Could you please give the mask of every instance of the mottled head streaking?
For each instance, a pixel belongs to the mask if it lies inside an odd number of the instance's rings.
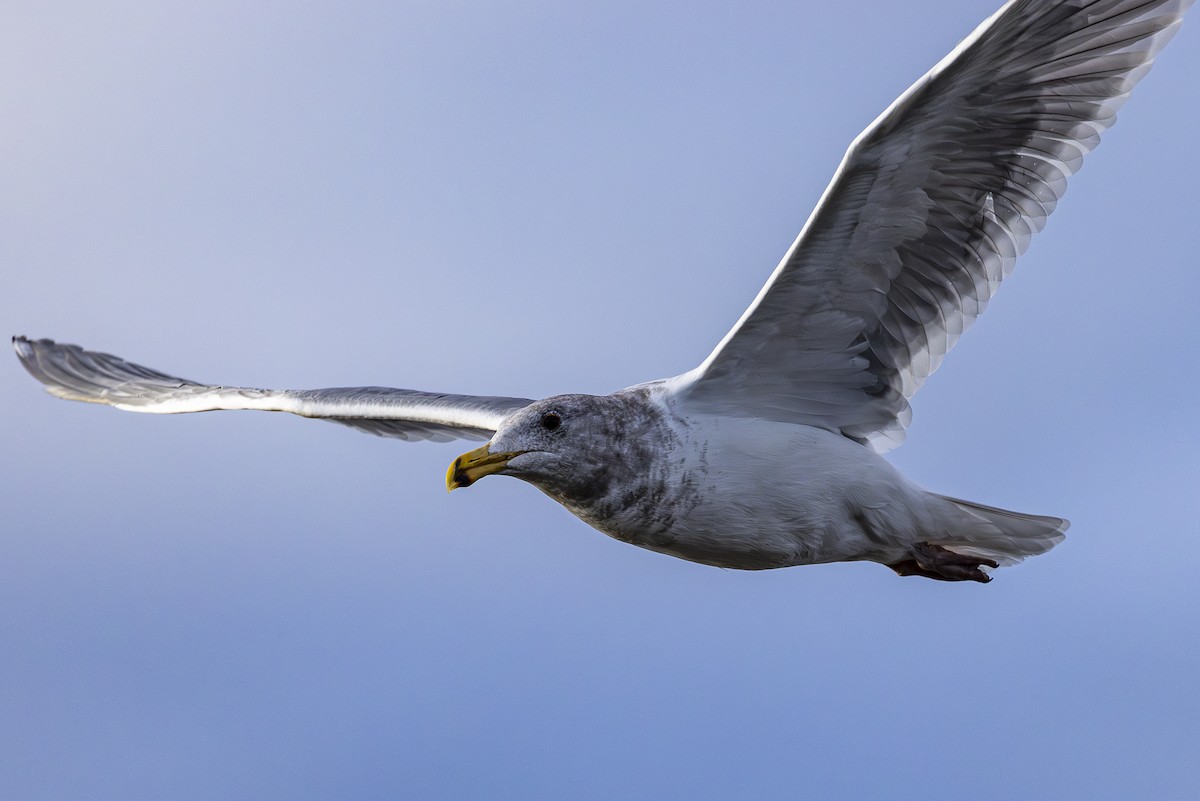
[[[513,413],[503,422],[487,445],[458,457],[446,473],[448,490],[468,486],[486,475],[497,474],[513,476],[529,482],[570,508],[587,510],[589,517],[605,517],[646,499],[652,485],[662,479],[661,453],[675,436],[659,405],[649,402],[644,391],[635,390],[607,396],[561,395],[541,400]]]

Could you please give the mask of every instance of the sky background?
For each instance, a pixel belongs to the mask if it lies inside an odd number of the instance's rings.
[[[981,586],[901,579],[870,563],[742,573],[689,564],[604,538],[521,482],[495,478],[447,496],[444,468],[471,444],[402,443],[279,414],[137,415],[47,397],[10,356],[0,371],[0,797],[15,799],[867,799],[1193,799],[1200,796],[1200,664],[1196,337],[1200,16],[1165,51],[990,309],[916,398],[907,445],[890,456],[913,480],[942,493],[1074,521],[1065,544]],[[2,332],[80,343],[199,381],[283,388],[368,385],[535,397],[567,391],[604,392],[695,367],[743,311],[799,229],[853,136],[993,9],[995,0],[909,3],[319,3],[22,2],[7,3],[0,28],[0,256]]]

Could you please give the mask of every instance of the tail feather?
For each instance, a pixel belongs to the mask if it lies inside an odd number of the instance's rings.
[[[1001,565],[1014,565],[1027,557],[1039,555],[1048,551],[1064,539],[1070,521],[1056,517],[1026,514],[997,508],[946,496],[936,495],[953,510],[951,526],[945,538],[929,541],[962,554],[993,559]]]

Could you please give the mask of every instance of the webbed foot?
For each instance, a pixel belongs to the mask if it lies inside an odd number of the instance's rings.
[[[979,569],[983,566],[994,568],[998,567],[998,563],[992,560],[976,556],[960,554],[938,545],[922,542],[913,544],[911,551],[913,558],[887,565],[902,577],[914,575],[944,581],[974,581],[986,583],[991,581],[991,577]]]

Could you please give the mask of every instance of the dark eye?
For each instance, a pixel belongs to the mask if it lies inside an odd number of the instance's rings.
[[[555,411],[550,411],[543,414],[541,418],[541,424],[544,429],[551,431],[558,429],[562,423],[561,415]]]

